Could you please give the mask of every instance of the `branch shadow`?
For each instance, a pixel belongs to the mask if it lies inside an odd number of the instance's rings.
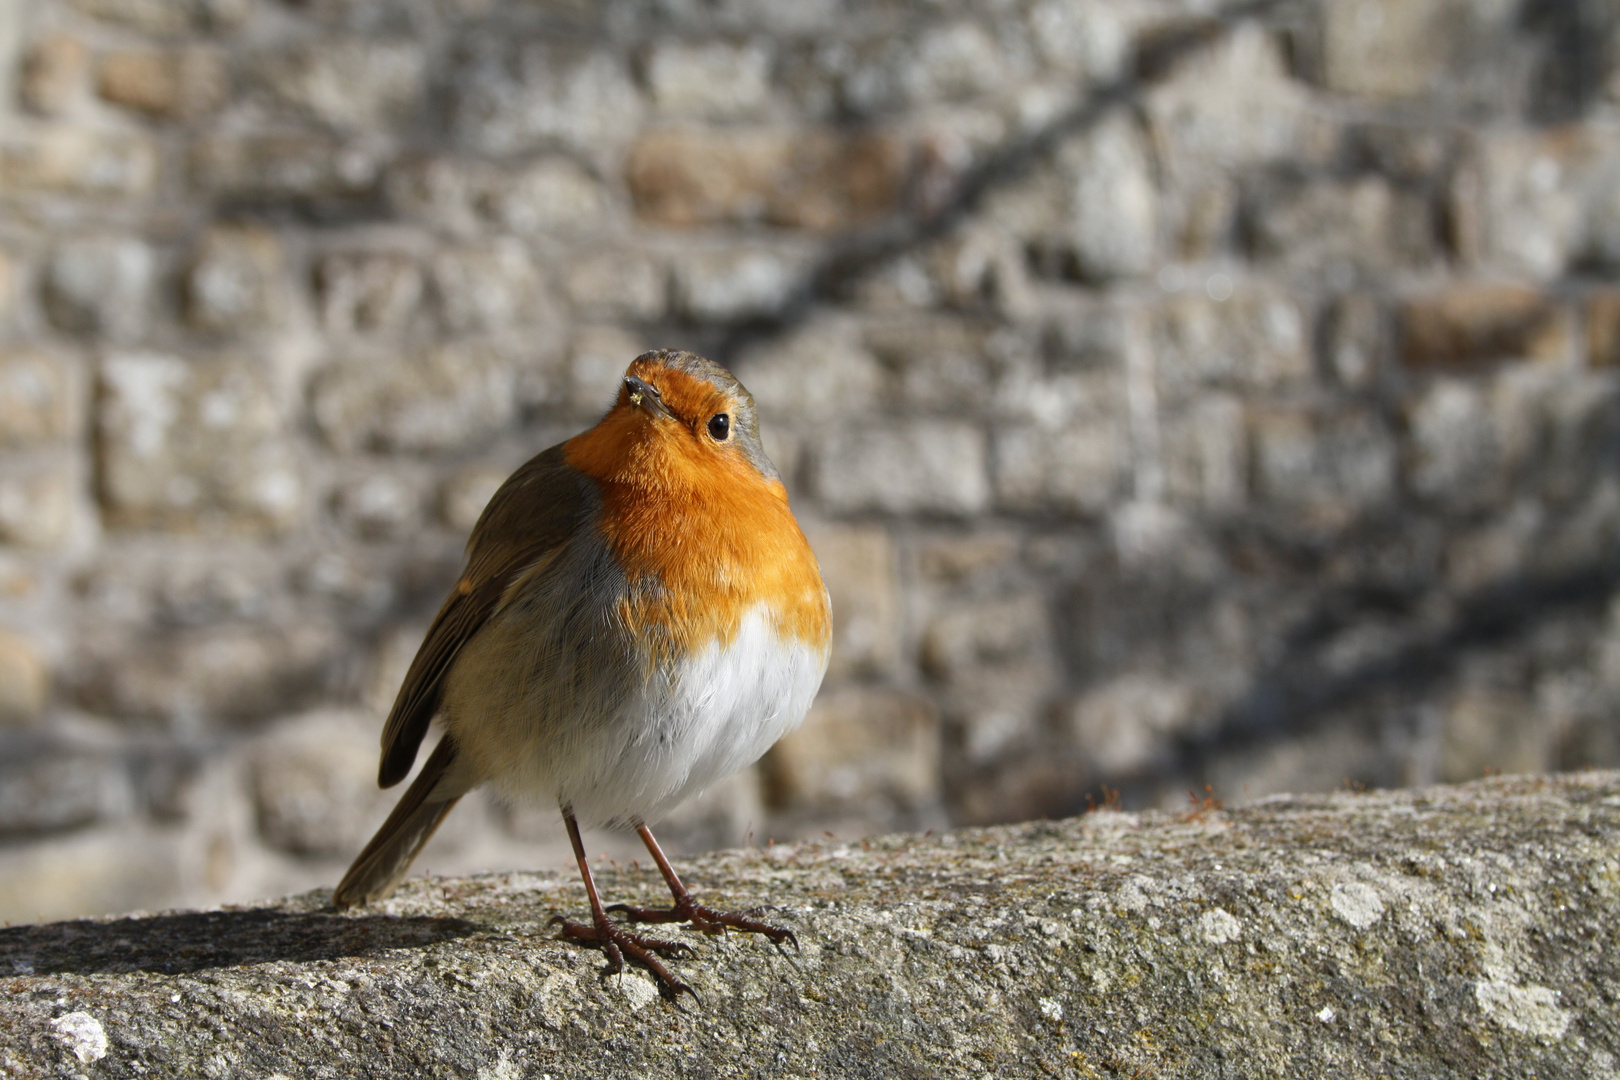
[[[180,974],[278,961],[306,962],[375,955],[394,949],[418,948],[483,932],[488,928],[454,917],[375,915],[350,916],[329,912],[293,912],[272,908],[175,913],[104,920],[81,920],[0,929],[0,975],[151,973]]]

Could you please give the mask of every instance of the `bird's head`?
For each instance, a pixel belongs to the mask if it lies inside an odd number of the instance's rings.
[[[670,487],[698,487],[731,479],[780,486],[780,477],[761,446],[753,397],[726,368],[694,353],[660,349],[635,358],[624,375],[615,404],[596,426],[569,442],[569,461],[596,480]]]

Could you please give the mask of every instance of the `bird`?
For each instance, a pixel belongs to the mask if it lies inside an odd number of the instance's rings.
[[[508,801],[549,801],[559,807],[589,902],[589,922],[554,918],[561,939],[602,948],[611,972],[623,972],[626,955],[650,971],[666,998],[697,994],[659,959],[694,956],[689,946],[632,932],[630,924],[682,922],[712,935],[731,928],[798,945],[792,931],[760,921],[760,912],[720,912],[695,902],[648,827],[676,804],[757,760],[805,717],[825,674],[831,643],[831,605],[817,560],[790,508],[786,487],[762,447],[754,398],[727,368],[694,353],[663,348],[635,357],[619,384],[616,400],[595,426],[542,452],[517,469],[492,496],[469,536],[461,572],[410,665],[383,729],[378,785],[389,788],[408,776],[433,719],[443,731],[422,769],[332,893],[337,909],[360,906],[389,895],[458,799],[486,782]],[[636,830],[674,897],[669,909],[602,905],[579,832],[582,825]]]

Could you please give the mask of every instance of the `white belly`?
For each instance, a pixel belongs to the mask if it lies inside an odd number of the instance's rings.
[[[512,666],[505,628],[489,625],[472,640],[447,690],[447,724],[460,743],[472,785],[490,779],[507,798],[570,806],[582,824],[620,826],[653,822],[683,800],[757,760],[777,740],[800,723],[819,687],[827,663],[826,651],[779,634],[764,611],[758,607],[743,617],[737,634],[728,645],[711,644],[669,670],[620,669],[622,695],[530,693],[512,682],[540,689],[531,678],[544,663]],[[603,700],[607,707],[597,712],[587,701]],[[554,682],[549,671],[539,681]]]

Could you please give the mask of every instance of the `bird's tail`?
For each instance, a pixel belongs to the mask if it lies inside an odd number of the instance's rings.
[[[454,790],[442,782],[456,757],[456,744],[448,735],[441,739],[419,774],[376,834],[359,854],[333,893],[333,903],[339,910],[361,905],[389,896],[404,877],[411,864],[464,791]]]

